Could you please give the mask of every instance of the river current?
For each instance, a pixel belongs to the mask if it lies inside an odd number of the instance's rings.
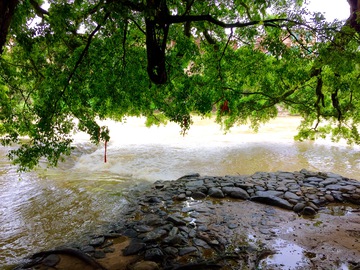
[[[332,143],[328,141],[304,142],[296,142],[292,139],[301,120],[297,117],[280,117],[259,128],[259,132],[255,133],[245,126],[235,127],[227,135],[210,119],[194,118],[194,124],[185,137],[181,136],[179,126],[170,123],[166,126],[146,128],[142,118],[129,118],[125,123],[115,123],[109,120],[102,123],[109,126],[111,138],[107,148],[107,163],[104,162],[104,145],[96,146],[90,144],[86,135],[82,134],[75,135],[75,150],[67,159],[56,168],[47,168],[44,164],[37,170],[19,175],[16,169],[6,158],[8,148],[0,147],[0,269],[9,269],[23,257],[36,252],[65,244],[80,239],[85,234],[100,233],[106,225],[115,222],[121,218],[121,211],[127,204],[122,194],[129,188],[158,180],[173,180],[190,173],[199,173],[203,175],[224,175],[251,174],[257,171],[297,171],[303,168],[314,171],[325,171],[337,173],[344,176],[360,180],[360,147],[356,146],[350,147],[343,143]]]

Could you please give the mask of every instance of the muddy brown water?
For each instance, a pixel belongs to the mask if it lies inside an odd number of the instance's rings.
[[[45,165],[33,172],[19,175],[6,158],[8,148],[0,147],[0,268],[8,269],[26,255],[42,250],[68,243],[75,239],[80,239],[84,234],[101,232],[104,226],[121,218],[121,211],[126,205],[123,192],[135,185],[141,185],[158,180],[176,179],[188,173],[197,172],[203,175],[220,175],[251,174],[257,171],[295,171],[305,168],[312,171],[329,171],[360,180],[360,147],[350,147],[343,143],[334,144],[328,141],[308,142],[294,142],[293,137],[296,133],[296,128],[300,121],[298,117],[280,117],[263,126],[257,134],[243,126],[232,129],[230,133],[224,135],[220,128],[210,119],[195,118],[194,123],[187,136],[181,137],[179,126],[173,125],[145,128],[144,119],[130,118],[124,123],[115,123],[108,121],[103,123],[110,127],[112,140],[108,143],[107,156],[108,163],[104,163],[104,146],[96,147],[88,143],[87,135],[79,134],[75,136],[75,152],[56,169],[47,169]]]

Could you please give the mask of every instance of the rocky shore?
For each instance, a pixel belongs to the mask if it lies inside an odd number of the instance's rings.
[[[129,206],[119,222],[113,225],[109,232],[103,235],[93,236],[87,244],[67,246],[35,254],[16,269],[131,269],[135,270],[154,269],[350,269],[360,269],[360,181],[349,179],[333,173],[302,171],[296,172],[260,172],[250,175],[216,177],[194,174],[185,176],[175,181],[159,181],[142,190],[135,189],[128,194]]]

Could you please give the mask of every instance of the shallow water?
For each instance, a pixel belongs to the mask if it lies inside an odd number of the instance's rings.
[[[111,137],[107,151],[107,163],[104,163],[104,146],[95,147],[87,142],[88,137],[82,134],[76,135],[75,140],[76,151],[56,169],[40,168],[34,172],[18,175],[15,168],[11,166],[5,156],[8,149],[0,146],[0,266],[6,267],[17,262],[22,257],[41,250],[64,244],[80,238],[85,233],[100,232],[104,225],[119,220],[121,211],[126,205],[123,195],[125,189],[133,186],[158,180],[175,179],[189,173],[197,172],[203,175],[251,174],[257,171],[296,171],[304,168],[315,171],[331,171],[351,178],[360,179],[360,147],[349,147],[344,144],[333,144],[327,141],[316,142],[294,142],[293,137],[296,133],[296,127],[301,119],[294,117],[281,117],[262,127],[257,135],[246,127],[236,127],[228,134],[224,135],[220,128],[210,120],[197,118],[186,137],[181,137],[179,126],[170,124],[166,127],[145,128],[143,119],[131,118],[125,123],[103,122],[110,127]]]

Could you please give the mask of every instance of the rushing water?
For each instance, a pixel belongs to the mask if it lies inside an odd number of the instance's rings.
[[[360,148],[326,142],[294,142],[293,137],[296,133],[296,128],[299,123],[299,117],[281,117],[264,126],[257,134],[244,127],[237,127],[226,135],[210,120],[197,119],[186,137],[180,136],[179,127],[175,125],[147,128],[143,124],[145,119],[131,118],[125,123],[105,122],[111,129],[111,140],[108,145],[107,158],[108,162],[104,163],[104,146],[96,147],[88,143],[86,135],[76,135],[75,152],[56,169],[42,168],[30,173],[19,175],[5,156],[8,148],[0,147],[0,268],[6,269],[23,257],[32,253],[64,244],[80,238],[86,233],[100,232],[104,225],[118,220],[122,209],[127,205],[123,197],[124,189],[139,184],[168,179],[172,180],[189,173],[197,172],[203,175],[249,174],[259,171],[295,171],[303,168],[316,171],[329,171],[360,180]]]

